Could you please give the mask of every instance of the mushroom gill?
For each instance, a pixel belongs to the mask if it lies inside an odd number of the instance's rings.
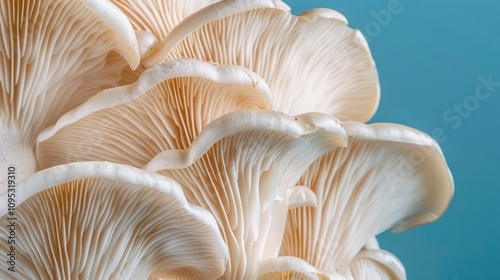
[[[389,124],[375,124],[367,125],[355,122],[345,122],[344,125],[349,141],[348,147],[327,153],[312,164],[297,183],[303,186],[309,186],[317,197],[317,207],[301,207],[290,210],[280,254],[282,256],[294,256],[305,260],[318,269],[345,274],[355,257],[370,238],[390,228],[395,231],[401,231],[419,225],[434,221],[441,216],[450,203],[453,192],[453,180],[442,153],[436,142],[424,133],[401,125]]]
[[[135,83],[105,91],[88,100],[85,104],[61,117],[55,125],[43,131],[37,139],[37,151],[40,168],[77,161],[109,161],[138,167],[142,167],[161,151],[188,148],[197,136],[210,122],[227,113],[242,109],[268,109],[269,91],[266,83],[258,76],[246,69],[231,65],[215,65],[200,61],[188,59],[182,59],[165,62],[145,71]]]
[[[18,277],[22,279],[310,279],[405,279],[406,275],[400,260],[379,247],[374,236],[388,229],[399,231],[436,220],[443,214],[453,195],[453,180],[439,145],[424,133],[396,124],[362,124],[373,116],[379,104],[380,92],[377,70],[363,34],[347,26],[346,18],[332,9],[313,9],[295,17],[281,0],[45,0],[0,0],[0,201],[0,222],[8,219],[5,171],[10,164],[18,167],[16,196],[18,220]],[[12,277],[5,262],[0,264],[0,278]],[[11,249],[1,242],[0,253],[5,254]]]
[[[15,279],[147,279],[159,277],[198,279],[215,279],[223,273],[228,257],[228,252],[212,215],[208,212],[187,202],[178,184],[165,177],[127,166],[100,162],[87,162],[56,166],[36,173],[17,186],[23,192],[18,194],[18,206],[13,213],[2,206],[0,221],[6,225],[15,221],[15,243],[0,242],[0,251],[5,257],[11,250],[15,252]],[[0,279],[11,279],[12,274],[6,261],[0,263]],[[3,226],[0,231],[5,236],[9,235],[10,228]],[[0,199],[7,199],[4,194]]]
[[[55,123],[57,119],[67,111],[76,107],[103,88],[116,85],[120,78],[120,71],[129,66],[135,68],[139,64],[140,58],[136,36],[126,16],[117,8],[107,1],[89,0],[62,1],[58,0],[36,1],[21,0],[17,1],[2,0],[0,4],[0,168],[4,171],[9,163],[17,166],[19,180],[36,171],[36,163],[33,149],[37,135],[44,128]],[[0,193],[6,191],[6,184],[1,177]]]
[[[262,77],[268,83],[272,93],[270,105],[271,109],[294,115],[310,112],[320,112],[330,114],[341,120],[367,121],[372,117],[378,107],[380,90],[377,71],[366,41],[361,33],[348,27],[345,18],[333,10],[313,10],[295,17],[283,2],[274,0],[249,1],[245,0],[228,0],[216,3],[193,14],[177,25],[150,55],[144,59],[143,64],[153,65],[159,62],[179,57],[186,57],[223,64],[234,64],[250,69]]]

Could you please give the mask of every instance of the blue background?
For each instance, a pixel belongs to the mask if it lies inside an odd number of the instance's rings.
[[[379,72],[382,94],[379,110],[371,122],[397,122],[414,127],[432,135],[438,128],[444,134],[438,138],[455,180],[455,196],[448,210],[439,221],[398,234],[384,233],[378,239],[383,248],[395,254],[405,265],[409,279],[442,279],[452,280],[475,279],[500,279],[500,193],[500,150],[499,146],[500,86],[492,87],[490,93],[484,86],[479,93],[489,96],[479,100],[475,95],[476,88],[481,84],[479,76],[500,83],[500,1],[460,1],[442,0],[438,1],[384,0],[363,1],[331,0],[285,0],[295,15],[311,8],[326,7],[334,9],[346,16],[351,27],[361,30],[368,41]],[[391,14],[390,20],[382,21],[375,16],[396,2],[401,12]],[[455,111],[457,105],[465,106],[462,115]]]

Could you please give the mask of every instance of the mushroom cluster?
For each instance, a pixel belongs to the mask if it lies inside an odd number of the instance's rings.
[[[401,231],[438,219],[445,211],[453,195],[453,180],[439,145],[430,136],[408,127],[389,123],[365,124],[377,110],[380,93],[377,71],[366,42],[360,32],[347,27],[347,20],[335,10],[315,9],[294,17],[286,4],[279,0],[15,0],[0,0],[0,175],[1,234],[12,239],[0,241],[0,256],[11,258],[0,262],[0,279],[407,279],[404,267],[394,255],[380,248],[375,236],[386,230]]]

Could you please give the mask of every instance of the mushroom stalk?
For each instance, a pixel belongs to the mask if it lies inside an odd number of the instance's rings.
[[[17,183],[28,176],[34,173],[36,169],[36,162],[33,145],[29,142],[29,137],[22,136],[15,127],[11,127],[3,124],[0,127],[0,193],[6,192],[9,186],[9,180],[13,180]]]

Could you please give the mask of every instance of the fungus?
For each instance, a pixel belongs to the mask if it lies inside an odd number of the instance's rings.
[[[372,117],[379,103],[379,85],[377,72],[366,41],[360,32],[347,27],[345,18],[333,10],[323,9],[312,10],[299,16],[293,16],[286,5],[280,1],[270,0],[249,1],[245,0],[229,0],[219,2],[198,11],[178,24],[149,56],[143,60],[143,64],[150,65],[178,57],[186,57],[223,64],[239,65],[252,70],[259,75],[268,83],[272,93],[270,108],[293,115],[309,112],[320,112],[330,114],[341,120],[366,121]]]
[[[297,257],[324,271],[344,273],[357,254],[370,238],[390,228],[394,231],[400,231],[435,220],[442,215],[450,202],[453,192],[453,181],[440,148],[434,140],[423,133],[404,126],[392,124],[375,124],[369,125],[353,122],[345,122],[344,126],[349,140],[348,148],[329,152],[313,163],[300,179],[298,184],[310,187],[317,197],[317,207],[304,207],[292,209],[289,214],[280,255]]]
[[[165,177],[127,166],[108,163],[88,162],[62,165],[41,171],[29,177],[17,186],[18,190],[17,196],[18,206],[15,210],[15,232],[16,278],[21,279],[148,279],[161,277],[199,279],[215,279],[223,273],[228,257],[228,252],[212,215],[208,212],[187,202],[178,184]],[[2,261],[0,265],[0,278],[9,279],[12,275],[7,262]],[[12,221],[6,205],[2,205],[0,220],[6,225]],[[6,242],[1,242],[0,251],[4,256],[12,250]],[[6,237],[10,229],[4,226],[0,231]],[[6,200],[5,193],[1,198]]]
[[[2,1],[0,5],[0,87],[0,168],[4,171],[10,163],[18,167],[18,180],[35,172],[36,164],[33,149],[36,137],[41,130],[52,124],[65,112],[78,106],[101,89],[115,85],[120,77],[117,73],[129,66],[134,68],[139,64],[140,58],[136,36],[127,18],[118,8],[106,1],[89,0],[71,1],[49,0],[45,1]],[[7,189],[3,175],[1,179],[0,193]]]
[[[345,146],[345,134],[339,122],[324,114],[312,113],[297,116],[298,121],[293,117],[278,112],[266,111],[246,111],[231,112],[209,124],[188,149],[177,151],[166,151],[154,158],[145,168],[175,179],[183,188],[189,202],[207,209],[215,216],[224,239],[228,245],[230,257],[223,279],[256,279],[261,261],[278,255],[289,205],[288,189],[294,186],[300,176],[315,159],[330,150]],[[292,197],[293,207],[301,206],[296,197]],[[304,205],[310,205],[310,196],[304,196]]]
[[[392,124],[361,124],[371,118],[379,103],[378,73],[365,40],[359,31],[350,29],[344,16],[330,9],[314,9],[295,17],[281,0],[195,0],[191,1],[133,0],[3,1],[1,4],[0,76],[2,95],[0,106],[0,167],[4,173],[8,164],[19,165],[17,194],[19,226],[18,268],[20,278],[149,279],[364,279],[405,279],[404,268],[395,256],[379,248],[374,236],[389,228],[399,231],[436,220],[445,211],[453,194],[453,181],[438,144],[422,132]],[[0,277],[11,277],[5,263],[0,264]],[[0,199],[7,201],[3,180]],[[1,253],[9,252],[5,244],[0,244]],[[7,213],[7,206],[1,203],[0,210]],[[105,163],[75,161],[111,161]],[[36,169],[42,170],[26,179]]]
[[[300,188],[290,189],[309,165],[322,154],[335,148],[345,146],[345,134],[340,122],[326,114],[312,113],[292,117],[279,112],[264,110],[267,106],[268,90],[267,85],[253,73],[238,67],[218,66],[195,60],[174,60],[159,65],[143,73],[137,82],[131,85],[105,91],[64,116],[52,127],[40,134],[38,148],[41,166],[65,163],[69,158],[59,150],[75,151],[78,147],[75,143],[79,135],[103,121],[107,123],[97,145],[87,151],[80,160],[109,160],[119,163],[133,165],[168,176],[177,180],[183,188],[190,203],[204,207],[213,213],[231,253],[231,257],[224,275],[225,279],[254,278],[262,259],[278,256],[288,208],[314,204],[314,193]]]
[[[229,112],[240,109],[268,109],[269,90],[266,83],[258,76],[248,70],[235,66],[216,65],[194,60],[184,59],[165,62],[144,72],[138,81],[130,85],[107,90],[88,100],[85,104],[61,117],[55,125],[40,133],[37,142],[38,161],[41,168],[77,161],[108,161],[142,167],[161,151],[188,148],[197,135],[213,120]]]

